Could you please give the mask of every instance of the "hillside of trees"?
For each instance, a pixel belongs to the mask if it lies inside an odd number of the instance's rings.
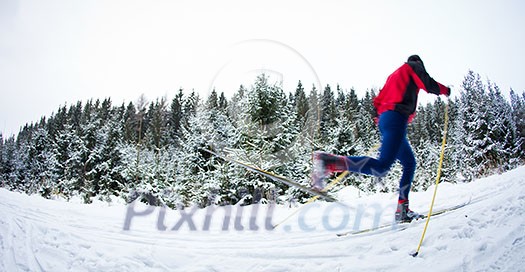
[[[322,150],[342,155],[377,155],[380,136],[373,119],[374,111],[372,100],[378,91],[368,90],[363,97],[358,97],[354,89],[346,90],[328,85],[321,91],[312,86],[307,91],[300,81],[295,90],[284,91],[280,84],[271,83],[266,75],[259,75],[251,86],[239,88],[231,98],[213,90],[208,97],[201,97],[195,92],[178,91],[173,99],[161,98],[149,102],[142,96],[135,102],[114,106],[111,99],[93,100],[63,106],[50,116],[22,127],[18,135],[5,138],[0,134],[0,185],[10,190],[40,195],[51,198],[58,196],[65,198],[80,197],[87,203],[96,198],[107,200],[116,195],[130,202],[139,196],[149,196],[151,204],[178,207],[198,205],[245,203],[273,200],[282,202],[294,199],[302,202],[309,196],[296,189],[274,182],[207,153],[202,149],[209,148],[226,153],[233,158],[256,165],[305,184],[309,182],[312,150]],[[420,106],[415,120],[409,127],[409,139],[414,149],[418,165],[412,190],[422,190],[434,183],[443,132],[445,106],[448,102],[450,119],[442,182],[468,182],[480,177],[514,168],[525,162],[525,93],[518,94],[511,90],[509,102],[501,93],[496,84],[482,81],[479,75],[471,71],[465,77],[461,87],[453,90],[455,98],[446,101],[440,98],[433,103]],[[382,179],[352,174],[341,186],[353,185],[364,192],[396,192],[401,172],[401,166],[396,164],[387,177]]]

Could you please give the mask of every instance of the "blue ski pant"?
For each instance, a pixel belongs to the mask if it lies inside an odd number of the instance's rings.
[[[363,156],[351,156],[347,157],[348,171],[381,177],[386,176],[394,162],[398,159],[403,168],[403,172],[399,186],[399,200],[408,200],[411,184],[414,177],[416,162],[412,149],[407,138],[407,132],[408,118],[401,114],[395,111],[387,111],[380,115],[378,124],[382,139],[379,157],[377,159]]]

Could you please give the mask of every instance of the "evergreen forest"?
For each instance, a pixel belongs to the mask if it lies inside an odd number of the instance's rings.
[[[88,203],[96,199],[108,201],[115,196],[128,202],[145,195],[151,204],[178,207],[274,202],[303,201],[311,197],[300,190],[276,182],[210,154],[204,149],[213,149],[234,159],[245,162],[308,185],[313,151],[320,150],[341,155],[377,156],[381,137],[374,122],[374,109],[372,101],[379,90],[367,90],[364,96],[358,96],[356,90],[327,85],[321,90],[298,83],[295,90],[283,90],[282,84],[272,82],[268,76],[261,73],[250,86],[240,86],[230,98],[214,90],[205,98],[194,91],[178,90],[172,99],[164,97],[149,101],[143,95],[133,102],[114,105],[110,98],[85,101],[59,107],[54,113],[22,127],[17,135],[10,136],[0,135],[0,187],[46,197],[79,198]],[[445,110],[448,106],[449,123],[441,182],[465,182],[511,169],[523,164],[525,159],[525,94],[510,90],[510,97],[504,96],[496,83],[482,81],[478,74],[469,70],[460,87],[452,89],[452,98],[439,97],[432,103],[419,105],[415,119],[409,126],[408,136],[417,160],[417,168],[412,191],[425,190],[434,183],[444,129]],[[396,163],[389,174],[381,179],[351,173],[340,186],[354,186],[364,193],[396,191],[402,168]]]

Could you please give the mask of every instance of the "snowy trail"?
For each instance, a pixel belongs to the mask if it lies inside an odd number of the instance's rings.
[[[158,208],[150,209],[139,203],[132,207],[119,204],[96,203],[87,205],[42,199],[37,196],[28,196],[0,189],[0,271],[306,271],[398,271],[431,269],[431,271],[525,271],[525,166],[512,171],[466,184],[440,184],[435,208],[450,206],[472,198],[472,202],[467,207],[432,218],[419,256],[415,258],[408,255],[416,249],[425,222],[415,222],[403,231],[389,229],[382,232],[339,238],[335,233],[354,228],[367,228],[376,219],[380,223],[387,223],[393,217],[393,194],[379,194],[355,199],[349,189],[340,193],[340,198],[346,200],[349,207],[345,211],[341,205],[318,202],[306,207],[275,230],[266,230],[265,225],[268,216],[274,224],[296,209],[279,206],[272,213],[268,213],[269,206],[263,205],[254,213],[253,206],[241,208],[232,206],[228,230],[222,230],[227,209],[219,208],[211,213],[210,230],[204,230],[207,210],[171,211]],[[427,211],[433,188],[425,192],[411,193],[412,208],[417,211]],[[131,211],[145,214],[133,216],[129,230],[124,230],[124,221]],[[259,230],[250,230],[250,223],[258,225]],[[191,222],[197,230],[191,230]],[[242,224],[243,230],[235,229]],[[174,230],[178,223],[181,227]]]

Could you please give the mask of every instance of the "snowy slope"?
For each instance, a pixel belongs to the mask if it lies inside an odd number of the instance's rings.
[[[340,238],[334,234],[346,230],[364,228],[392,220],[396,194],[379,194],[358,198],[350,187],[339,194],[348,206],[317,202],[304,207],[274,230],[269,230],[267,223],[277,224],[299,208],[263,205],[243,207],[234,206],[178,211],[147,207],[139,203],[132,205],[98,203],[87,205],[57,201],[0,190],[0,271],[317,271],[412,271],[495,271],[525,271],[525,167],[467,184],[443,184],[439,186],[436,208],[450,206],[472,199],[469,206],[432,218],[425,241],[417,258],[408,255],[416,249],[425,222],[415,222],[403,231],[389,229],[379,232]],[[426,192],[412,193],[411,200],[412,209],[422,212],[427,211],[433,189]]]

